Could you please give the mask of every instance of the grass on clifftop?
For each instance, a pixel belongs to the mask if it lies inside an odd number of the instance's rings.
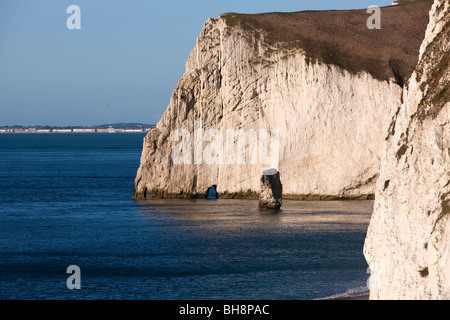
[[[402,0],[399,6],[381,7],[381,29],[367,29],[367,21],[370,16],[365,9],[361,10],[325,11],[306,11],[287,13],[242,14],[232,13],[227,13],[221,16],[230,28],[239,28],[243,31],[242,36],[253,42],[263,40],[267,46],[276,50],[302,48],[310,60],[339,66],[355,74],[365,70],[374,77],[381,80],[388,80],[394,78],[398,84],[402,85],[409,77],[416,66],[421,43],[424,37],[429,18],[428,14],[433,0]]]

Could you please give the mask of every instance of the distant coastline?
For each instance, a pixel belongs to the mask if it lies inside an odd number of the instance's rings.
[[[117,123],[115,124],[108,124],[93,126],[42,126],[38,125],[34,126],[24,126],[20,125],[10,126],[0,126],[0,133],[18,133],[16,134],[25,133],[38,133],[36,134],[45,133],[143,133],[151,131],[156,126],[154,125],[134,123]]]

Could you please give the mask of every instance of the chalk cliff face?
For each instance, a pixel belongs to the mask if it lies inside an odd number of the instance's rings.
[[[382,161],[380,176],[377,185],[375,205],[365,244],[364,253],[372,271],[370,279],[370,299],[450,299],[450,127],[450,5],[448,0],[436,0],[430,12],[430,20],[420,52],[420,61],[408,84],[404,94],[404,102],[392,122]]]
[[[366,22],[370,15],[364,10],[318,12],[278,13],[255,15],[228,14],[207,21],[186,64],[186,70],[171,98],[169,106],[156,127],[145,137],[140,167],[135,180],[134,197],[140,199],[159,197],[203,197],[210,186],[216,185],[220,197],[254,197],[259,193],[261,172],[267,168],[276,168],[280,172],[285,198],[366,197],[373,194],[378,176],[383,143],[390,124],[400,105],[403,81],[409,77],[416,63],[428,19],[429,5],[417,5],[382,8],[382,26],[380,30],[368,30]]]

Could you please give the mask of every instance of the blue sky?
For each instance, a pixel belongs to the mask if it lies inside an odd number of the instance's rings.
[[[166,108],[178,80],[184,73],[185,63],[206,20],[226,12],[254,13],[278,11],[283,12],[309,10],[348,9],[359,9],[374,5],[383,6],[390,5],[391,1],[377,0],[316,0],[305,1],[279,0],[275,1],[259,0],[198,1],[174,0],[169,1],[129,0],[0,0],[0,125],[91,125],[120,122],[156,123]],[[67,7],[74,4],[81,8],[81,30],[70,30],[66,27]]]

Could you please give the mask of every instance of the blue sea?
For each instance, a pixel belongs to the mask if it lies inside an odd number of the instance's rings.
[[[71,299],[230,300],[238,299],[257,300],[303,300],[365,292],[369,275],[362,251],[373,205],[373,201],[330,201],[318,202],[284,201],[281,212],[258,212],[258,202],[253,200],[158,200],[136,201],[132,198],[134,180],[139,164],[144,134],[122,134],[0,134],[0,299]],[[72,265],[80,267],[80,290],[70,290],[67,286],[67,268]]]

